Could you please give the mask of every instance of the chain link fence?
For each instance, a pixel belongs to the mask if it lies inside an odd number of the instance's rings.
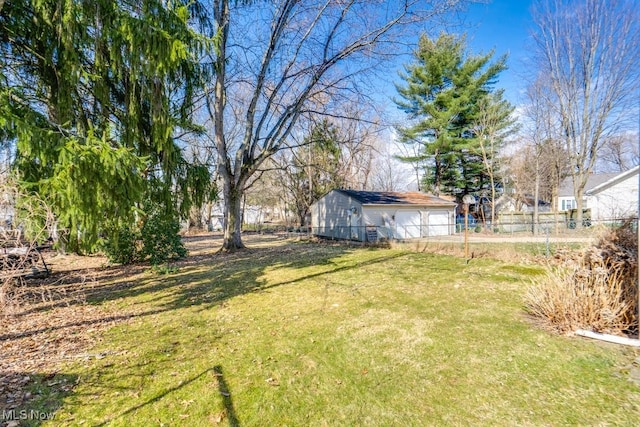
[[[495,223],[478,221],[469,219],[465,227],[464,219],[458,218],[455,223],[443,224],[436,226],[401,225],[385,226],[341,226],[306,228],[296,230],[304,233],[325,238],[340,240],[349,240],[374,243],[383,240],[451,240],[466,233],[470,236],[487,236],[500,237],[505,239],[514,238],[519,239],[538,236],[545,237],[583,238],[595,235],[600,230],[604,228],[618,228],[629,218],[611,218],[597,221],[585,217],[579,227],[574,219],[560,216],[555,221],[549,216],[542,216],[535,222],[531,215],[522,216],[503,217]]]

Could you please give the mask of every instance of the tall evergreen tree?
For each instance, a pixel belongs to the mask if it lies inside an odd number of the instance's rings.
[[[198,23],[205,32],[205,14],[198,2],[145,0],[133,4],[116,0],[16,0],[6,3],[0,11],[0,64],[3,68],[0,83],[0,139],[14,146],[14,167],[23,186],[48,200],[54,207],[60,227],[66,231],[66,243],[72,250],[93,250],[101,235],[120,224],[132,222],[134,212],[144,212],[144,199],[162,205],[168,214],[177,214],[181,205],[188,206],[195,182],[202,182],[200,168],[195,173],[183,157],[175,138],[176,133],[199,131],[190,118],[194,92],[201,85],[204,70],[199,60],[199,52],[212,46],[211,41],[191,26]]]
[[[405,112],[412,124],[398,128],[402,142],[409,144],[422,144],[422,150],[418,156],[402,160],[422,163],[426,169],[425,183],[427,188],[437,195],[441,193],[457,194],[477,191],[487,185],[487,177],[477,139],[473,129],[479,110],[479,103],[490,93],[499,73],[506,68],[506,56],[501,57],[495,62],[490,62],[493,53],[475,56],[466,53],[465,39],[448,34],[441,34],[435,41],[424,35],[420,38],[413,63],[407,65],[401,75],[404,84],[396,85],[400,98],[395,101],[399,108]]]

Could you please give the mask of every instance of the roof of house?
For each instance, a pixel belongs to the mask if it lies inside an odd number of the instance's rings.
[[[605,173],[601,174],[593,174],[589,175],[584,190],[586,192],[616,177],[620,174],[618,173]],[[558,197],[574,197],[573,187],[573,183],[571,177],[564,180],[561,184],[558,189]]]
[[[413,205],[444,206],[448,207],[457,205],[455,203],[435,196],[419,192],[386,192],[364,191],[338,189],[337,191],[351,197],[364,205],[391,205],[395,204],[406,205]]]
[[[535,197],[531,195],[525,195],[521,196],[517,199],[512,196],[502,194],[496,201],[496,206],[503,205],[509,203],[514,203],[518,200],[524,205],[532,207],[535,205]],[[538,206],[547,206],[551,204],[546,201],[538,199]]]
[[[613,177],[608,180],[601,183],[587,190],[587,193],[591,194],[595,194],[620,182],[634,175],[638,175],[640,169],[640,165],[635,167],[630,169],[624,172],[617,174]]]

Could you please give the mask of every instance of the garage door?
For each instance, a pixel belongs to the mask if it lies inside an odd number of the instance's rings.
[[[449,225],[449,214],[446,212],[442,213],[438,213],[430,212],[428,215],[428,226],[427,228],[428,236],[436,236],[449,235],[450,226]]]
[[[395,216],[396,225],[396,229],[398,234],[400,238],[414,238],[421,237],[420,229],[421,227],[421,217],[419,211],[398,211]]]

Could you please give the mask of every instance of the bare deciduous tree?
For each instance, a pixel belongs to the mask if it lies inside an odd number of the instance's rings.
[[[268,168],[275,168],[279,178],[277,184],[287,200],[286,206],[289,212],[294,212],[301,226],[307,226],[306,220],[311,204],[331,189],[339,187],[363,190],[369,188],[376,155],[376,147],[377,123],[367,120],[362,112],[357,109],[349,109],[344,113],[350,116],[323,120],[321,126],[317,123],[309,123],[310,129],[301,135],[292,135],[288,144],[290,149],[282,150],[265,163]]]
[[[213,61],[215,76],[207,102],[214,124],[214,139],[220,162],[219,169],[225,206],[224,211],[226,221],[223,250],[234,250],[244,247],[241,237],[241,208],[243,192],[253,176],[265,161],[281,149],[294,131],[299,119],[308,114],[317,114],[317,105],[327,106],[345,93],[356,93],[364,82],[363,73],[375,69],[383,58],[394,51],[394,46],[411,27],[415,32],[430,20],[459,7],[465,0],[342,1],[282,0],[266,2],[252,1],[212,0],[213,14],[218,36],[217,54]],[[233,139],[227,131],[227,126],[234,126],[234,113],[241,112],[242,134]],[[249,96],[237,97],[238,92]]]
[[[535,25],[533,36],[535,44],[535,68],[538,74],[546,77],[552,97],[549,105],[553,107],[561,126],[562,140],[570,160],[570,169],[577,206],[577,224],[582,224],[583,196],[588,177],[592,172],[605,141],[624,127],[630,102],[636,102],[638,81],[640,33],[639,28],[639,8],[634,0],[586,0],[578,2],[567,0],[539,0],[534,3],[533,14]]]
[[[611,136],[605,140],[599,160],[600,165],[598,167],[600,172],[610,171],[611,172],[622,172],[632,168],[640,163],[640,154],[637,140],[639,135],[630,132],[627,132]]]
[[[561,182],[569,175],[567,156],[563,154],[561,122],[554,111],[553,98],[553,92],[545,76],[538,76],[536,80],[530,84],[527,90],[528,103],[524,110],[524,138],[530,147],[527,160],[530,164],[530,171],[529,182],[533,182],[533,193],[535,202],[534,209],[534,224],[538,224],[539,211],[538,201],[542,198],[553,203],[557,199],[558,189]],[[554,203],[553,210],[557,213],[557,207]],[[539,230],[534,226],[534,235]]]
[[[493,224],[496,217],[495,212],[496,189],[498,174],[500,170],[500,152],[505,143],[507,138],[514,133],[517,129],[516,121],[512,115],[514,108],[510,103],[503,98],[503,91],[499,90],[481,99],[478,105],[478,113],[475,120],[474,130],[479,142],[479,147],[486,174],[490,181],[491,205],[491,220]]]

